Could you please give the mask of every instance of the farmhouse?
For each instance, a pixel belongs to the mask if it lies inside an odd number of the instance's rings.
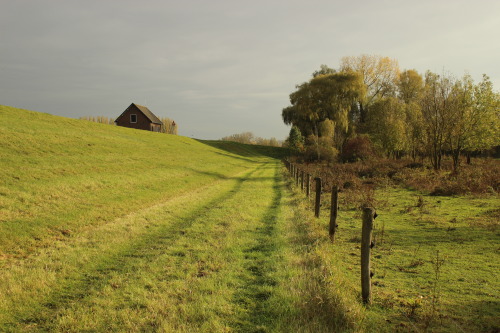
[[[147,107],[132,103],[115,121],[115,125],[132,128],[152,131],[156,132],[160,132],[163,125],[159,118],[152,113]]]

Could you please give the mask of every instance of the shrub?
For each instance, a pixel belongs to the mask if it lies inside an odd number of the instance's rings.
[[[345,144],[343,148],[342,155],[342,160],[346,162],[354,162],[371,158],[375,157],[375,150],[373,144],[370,139],[366,136],[358,136],[348,140]]]

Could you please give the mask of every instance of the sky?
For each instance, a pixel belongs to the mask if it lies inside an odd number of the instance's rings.
[[[297,85],[309,80],[313,72],[325,64],[332,68],[338,68],[342,57],[366,54],[389,57],[397,60],[401,69],[415,69],[422,74],[429,70],[438,73],[449,73],[458,78],[468,73],[478,82],[484,73],[491,77],[496,91],[500,86],[500,0],[301,0],[178,0],[0,0],[0,104],[67,117],[102,116],[117,118],[132,102],[146,106],[159,117],[168,117],[178,122],[180,135],[202,139],[218,139],[229,135],[248,131],[259,137],[285,139],[290,129],[281,119],[281,110],[289,104],[289,95]]]

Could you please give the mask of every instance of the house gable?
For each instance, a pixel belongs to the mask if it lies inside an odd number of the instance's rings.
[[[162,123],[148,108],[143,106],[132,103],[115,121],[115,125],[132,128],[152,131],[159,132],[161,131]]]

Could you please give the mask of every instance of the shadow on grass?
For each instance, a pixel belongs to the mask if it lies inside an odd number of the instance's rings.
[[[229,141],[209,140],[196,140],[199,142],[207,145],[227,152],[242,157],[256,157],[263,156],[272,158],[277,159],[282,159],[289,156],[289,152],[287,148],[256,145],[238,143]],[[226,155],[235,158],[238,158],[232,155]],[[248,161],[250,159],[243,159]]]
[[[138,262],[160,255],[175,245],[181,237],[190,237],[185,235],[185,230],[198,221],[209,210],[232,198],[241,188],[244,182],[248,180],[265,165],[263,165],[252,170],[242,177],[235,178],[235,185],[207,203],[198,207],[186,214],[177,217],[175,221],[170,224],[163,225],[150,229],[138,237],[137,241],[125,247],[120,247],[117,252],[105,253],[83,268],[76,274],[61,277],[60,283],[42,302],[37,308],[33,308],[29,313],[21,313],[17,315],[18,322],[28,327],[35,326],[42,331],[51,331],[55,330],[53,318],[66,308],[71,307],[71,303],[89,302],[107,286],[113,273],[131,272]],[[12,323],[12,328],[18,323]]]
[[[211,171],[207,171],[199,170],[191,168],[185,168],[195,173],[202,174],[215,179],[228,180],[239,180],[243,177],[235,176],[228,176],[222,173],[215,172]],[[273,177],[255,177],[249,178],[245,177],[245,181],[248,182],[260,182],[265,181],[272,180],[275,178]],[[260,170],[271,168],[275,168],[276,166],[274,162],[270,166],[268,163],[264,164],[260,163],[262,164],[257,168]]]
[[[273,307],[269,300],[273,295],[274,288],[279,283],[273,275],[276,269],[275,266],[277,247],[276,239],[277,235],[276,225],[282,198],[282,188],[280,181],[279,173],[280,169],[276,168],[274,179],[274,197],[262,220],[263,225],[256,230],[256,236],[257,244],[243,250],[245,262],[242,277],[243,284],[239,291],[235,294],[234,301],[236,303],[245,310],[240,317],[234,319],[234,325],[237,331],[244,332],[264,332],[275,331],[273,323],[279,315],[278,310]]]

